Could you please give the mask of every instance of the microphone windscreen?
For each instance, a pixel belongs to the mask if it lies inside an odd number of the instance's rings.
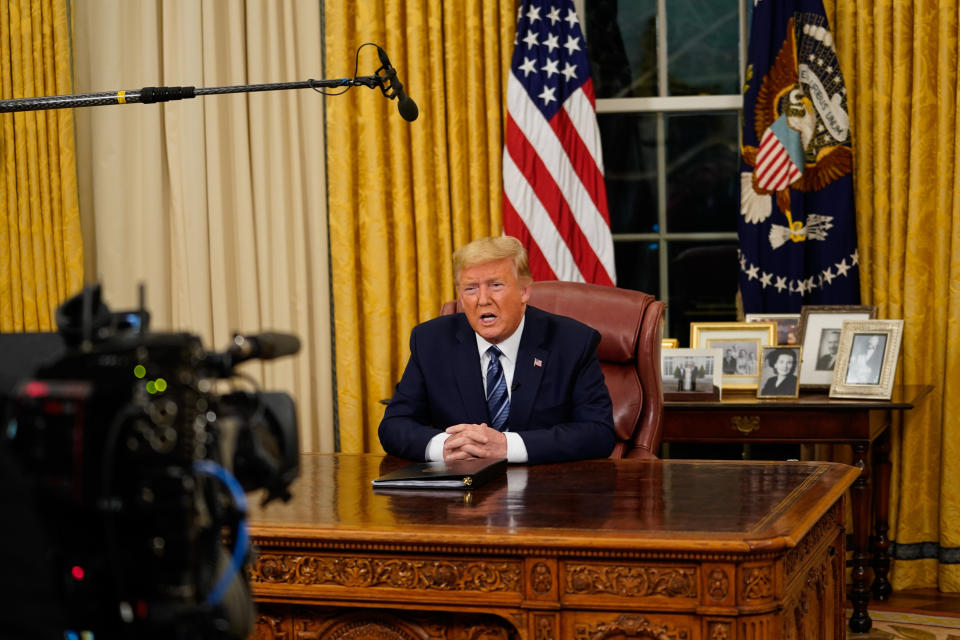
[[[256,338],[260,347],[260,352],[259,356],[263,359],[269,359],[296,354],[300,349],[300,341],[297,336],[290,334],[268,332],[257,335]]]
[[[398,110],[401,116],[407,121],[411,122],[417,119],[419,113],[418,108],[414,101],[406,95],[398,101]]]

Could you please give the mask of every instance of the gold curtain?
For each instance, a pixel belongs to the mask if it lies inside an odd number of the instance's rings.
[[[960,9],[956,0],[828,0],[825,4],[837,38],[837,47],[848,89],[855,154],[855,185],[863,302],[877,305],[879,318],[905,318],[903,350],[898,377],[906,385],[933,385],[933,391],[892,426],[891,538],[894,542],[893,589],[937,587],[944,591],[960,591],[960,137],[958,35]]]
[[[49,331],[55,329],[53,315],[61,301],[81,288],[83,280],[83,252],[78,203],[73,118],[72,110],[59,109],[0,114],[0,155],[0,206],[3,210],[0,225],[0,331]],[[0,10],[0,100],[71,93],[70,38],[70,0],[1,0]]]
[[[514,0],[465,0],[451,3],[440,0],[360,0],[351,3],[325,3],[325,76],[341,77],[353,74],[357,48],[365,42],[376,42],[386,51],[405,88],[421,109],[419,118],[410,124],[399,117],[396,105],[362,87],[327,100],[329,210],[340,450],[346,452],[381,452],[376,431],[384,409],[379,400],[390,397],[407,358],[409,330],[416,324],[437,314],[443,301],[453,298],[451,252],[472,238],[501,233],[501,166],[505,81],[513,45],[516,17]],[[371,75],[380,64],[374,46],[360,50],[358,75]]]

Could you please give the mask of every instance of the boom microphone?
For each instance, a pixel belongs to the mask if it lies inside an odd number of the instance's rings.
[[[382,68],[387,76],[388,87],[383,89],[384,94],[389,98],[397,97],[398,101],[398,110],[401,116],[410,123],[418,118],[418,108],[414,101],[405,93],[402,83],[398,79],[396,70],[392,66],[386,53],[381,47],[377,46],[378,55],[382,64]]]

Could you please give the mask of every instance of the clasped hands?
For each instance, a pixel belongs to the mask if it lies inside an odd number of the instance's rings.
[[[485,423],[480,424],[459,424],[448,427],[445,432],[451,435],[443,443],[443,458],[445,462],[477,458],[485,458],[498,459],[507,457],[507,441],[504,433],[490,427]]]

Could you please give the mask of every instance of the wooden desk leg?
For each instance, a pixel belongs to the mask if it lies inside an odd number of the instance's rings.
[[[853,527],[853,546],[851,580],[849,597],[853,610],[849,622],[849,627],[853,632],[860,633],[869,631],[872,625],[872,621],[868,614],[867,608],[870,598],[870,589],[867,583],[867,570],[869,558],[868,543],[870,504],[871,493],[870,486],[869,441],[852,443],[854,465],[860,468],[860,475],[851,487]]]
[[[872,563],[875,577],[872,587],[873,597],[878,600],[886,600],[892,592],[892,586],[888,580],[891,558],[889,552],[891,542],[888,538],[889,526],[889,503],[891,468],[889,454],[891,447],[888,427],[873,444],[873,492],[873,501],[875,528],[875,537],[872,550]]]

